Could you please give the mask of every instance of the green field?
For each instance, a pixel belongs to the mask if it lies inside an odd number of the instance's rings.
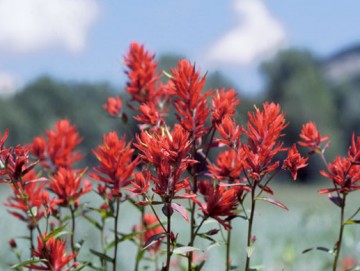
[[[271,271],[277,271],[330,270],[329,265],[332,259],[331,255],[321,251],[312,251],[306,254],[301,254],[304,249],[319,246],[332,248],[337,238],[339,214],[340,209],[328,200],[327,195],[318,195],[318,190],[327,186],[329,182],[323,181],[318,186],[282,183],[278,183],[273,186],[275,193],[274,197],[282,202],[288,207],[289,212],[264,202],[258,202],[254,230],[257,239],[252,260],[252,264],[263,266],[262,270]],[[28,231],[25,226],[7,213],[6,207],[2,206],[0,213],[2,222],[0,225],[2,234],[0,240],[0,270],[9,270],[9,264],[16,264],[16,258],[11,252],[7,243],[10,238],[28,235]],[[245,256],[246,221],[237,218],[233,224],[232,243],[232,262],[239,267],[233,270],[243,270],[242,266]],[[224,270],[225,245],[214,246],[208,249],[208,242],[200,242],[195,245],[206,252],[207,262],[203,270],[209,271]],[[98,233],[85,221],[79,218],[79,224],[77,228],[77,236],[83,236],[86,241],[79,255],[80,260],[95,259],[88,251],[89,247],[94,248],[98,247]],[[360,260],[360,227],[350,224],[345,230],[342,256],[352,256]],[[119,270],[129,271],[133,270],[136,247],[132,242],[123,242],[119,250]],[[133,225],[139,223],[136,209],[132,206],[124,204],[121,210],[121,216],[120,220],[122,232],[130,232]],[[187,224],[176,212],[173,218],[177,220],[175,224],[175,232],[179,232],[179,242],[186,242]],[[349,198],[348,215],[360,206],[360,198],[355,191]],[[3,184],[1,195],[2,203],[6,199],[9,189]],[[96,196],[87,197],[90,205],[96,206]],[[216,227],[216,223],[208,223],[202,231]],[[25,240],[17,239],[20,248],[26,244]],[[28,252],[26,246],[23,253],[25,259]],[[147,270],[154,270],[152,266]],[[221,234],[216,237],[220,240]]]

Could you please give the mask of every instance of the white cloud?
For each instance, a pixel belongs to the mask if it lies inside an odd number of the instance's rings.
[[[239,19],[238,25],[231,29],[226,33],[210,47],[205,57],[205,58],[208,63],[217,64],[222,63],[226,64],[247,65],[258,59],[274,52],[285,42],[286,34],[281,24],[270,14],[262,0],[234,0],[234,11]]]
[[[0,70],[0,95],[9,95],[15,93],[18,89],[19,85],[18,83],[18,79],[14,75]]]
[[[0,0],[0,51],[14,53],[24,53],[35,52],[53,47],[66,49],[71,52],[80,52],[85,46],[86,38],[90,27],[96,20],[98,13],[98,5],[96,0]]]

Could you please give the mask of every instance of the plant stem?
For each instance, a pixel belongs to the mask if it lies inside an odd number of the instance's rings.
[[[194,245],[195,235],[195,223],[196,225],[195,216],[195,202],[192,202],[191,212],[190,227],[190,239],[189,246],[193,246]],[[192,261],[193,257],[193,253],[191,251],[188,255],[188,270],[191,271]]]
[[[104,237],[105,229],[105,219],[102,219],[101,229],[100,231],[100,235],[102,250],[105,255],[107,254],[105,244],[105,235]],[[105,269],[103,270],[107,270],[107,261],[103,259],[101,259],[101,266]]]
[[[114,249],[113,267],[113,271],[116,271],[117,256],[118,242],[118,221],[120,205],[120,199],[118,196],[116,199],[116,211],[114,219],[115,219],[114,224],[114,235],[115,233],[114,242],[115,242]]]
[[[35,248],[34,247],[33,234],[34,236],[33,230],[35,230],[31,227],[29,228],[30,232],[30,258],[33,257],[33,252]]]
[[[172,252],[171,251],[171,210],[170,203],[168,203],[167,205],[166,203],[167,213],[167,247],[166,256],[166,269],[164,270],[169,271],[170,269],[170,261]]]
[[[142,242],[140,241],[138,246],[138,250],[137,251],[134,271],[138,271],[140,262],[140,259],[138,257],[140,254],[142,250]],[[145,231],[146,230],[146,226],[144,221],[145,211],[145,207],[141,208],[141,224],[142,226],[141,231]],[[141,239],[142,241],[142,238]]]
[[[250,249],[252,245],[252,230],[254,215],[256,200],[255,196],[255,192],[256,184],[254,184],[251,191],[251,209],[249,221],[247,239],[247,256],[246,260],[245,271],[248,271],[250,267],[250,261],[251,253]]]
[[[190,229],[190,239],[189,246],[193,246],[196,236],[195,232],[196,224],[195,215],[196,203],[192,202],[191,210]],[[193,170],[192,173],[193,179],[193,183],[192,192],[196,195],[198,189],[197,178],[197,166],[196,164],[192,166]],[[191,271],[192,262],[193,258],[193,253],[191,250],[188,255],[188,271]],[[198,159],[197,158],[196,152],[195,139],[194,141],[193,150],[194,160]]]
[[[333,271],[336,271],[337,263],[339,258],[342,242],[343,233],[345,224],[344,223],[344,214],[345,206],[346,194],[343,194],[343,201],[341,207],[340,225],[339,234],[339,238],[335,246],[335,256],[333,264]]]
[[[75,231],[75,210],[74,210],[72,205],[70,205],[69,208],[70,208],[72,223],[71,235],[70,235],[71,240],[69,241],[71,241],[71,245],[72,253],[76,255],[75,252],[76,254],[75,247],[74,239]],[[76,263],[77,259],[75,255],[74,260]]]
[[[231,237],[231,230],[228,230],[227,234],[226,249],[226,271],[229,271],[230,269],[230,253]],[[231,222],[230,220],[230,225],[229,225],[231,228]]]

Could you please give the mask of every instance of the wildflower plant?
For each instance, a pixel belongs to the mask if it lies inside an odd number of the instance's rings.
[[[328,163],[324,153],[330,144],[329,136],[322,137],[316,126],[312,121],[303,125],[300,135],[301,140],[299,144],[310,149],[309,154],[316,153],[320,155],[326,167],[326,170],[321,170],[320,173],[329,180],[331,181],[332,187],[326,188],[319,191],[320,194],[327,194],[330,201],[340,208],[340,218],[338,238],[332,249],[321,247],[316,247],[316,249],[330,253],[334,256],[332,263],[332,270],[335,271],[337,270],[343,239],[344,231],[346,225],[358,224],[360,221],[355,218],[360,211],[360,207],[347,218],[345,216],[345,208],[347,205],[347,198],[349,193],[360,190],[360,136],[352,135],[351,145],[350,145],[346,156],[337,156],[333,162]],[[355,266],[353,266],[348,270],[356,270]],[[304,251],[305,253],[313,249],[313,248]]]
[[[266,102],[252,110],[240,124],[236,114],[241,108],[241,102],[234,89],[204,89],[207,77],[196,66],[187,60],[179,60],[177,66],[163,73],[159,72],[155,56],[139,44],[133,42],[124,58],[125,72],[128,78],[125,89],[131,98],[126,104],[133,112],[140,131],[130,140],[114,131],[104,134],[101,143],[92,152],[98,163],[92,168],[78,168],[77,163],[83,156],[77,149],[82,139],[75,126],[67,120],[57,120],[53,129],[46,131],[45,136],[36,137],[30,145],[11,147],[4,147],[9,132],[0,137],[0,181],[12,187],[13,193],[5,204],[11,214],[25,223],[29,230],[30,251],[26,261],[19,252],[14,238],[8,241],[19,262],[12,267],[18,270],[80,270],[86,268],[97,270],[119,270],[120,242],[133,243],[136,247],[134,270],[139,270],[143,267],[164,271],[173,270],[176,263],[185,270],[203,270],[206,262],[206,253],[201,239],[210,246],[219,243],[223,244],[227,254],[223,261],[224,270],[258,270],[251,263],[257,237],[253,229],[256,219],[256,208],[260,202],[270,203],[287,211],[286,206],[275,198],[271,183],[281,171],[288,171],[295,181],[299,170],[307,166],[308,158],[301,157],[296,144],[287,147],[283,142],[287,122],[279,104]],[[333,181],[334,187],[320,191],[333,195],[329,198],[341,208],[341,225],[339,239],[334,248],[334,271],[339,257],[344,225],[358,222],[354,217],[359,213],[359,209],[347,220],[343,217],[347,193],[359,189],[360,138],[354,136],[347,157],[335,159],[321,174]],[[89,248],[93,258],[84,260],[79,232],[76,227],[78,218],[83,218],[98,231],[99,248]],[[304,125],[299,145],[310,148],[310,153],[320,153],[325,162],[324,151],[328,146],[327,137],[321,137],[313,123]],[[124,126],[128,121],[122,98],[118,96],[109,98],[103,107],[111,117],[118,118]],[[244,241],[236,245],[244,248],[246,257],[242,259],[231,251],[232,233],[237,228],[233,220],[245,220],[247,231],[241,233]],[[122,208],[135,207],[139,214],[138,224],[124,233],[119,230],[123,217]],[[176,225],[179,218],[185,221],[187,234],[179,233]],[[84,201],[85,195],[97,195],[101,203]],[[209,220],[216,224],[211,229],[204,227]],[[175,113],[176,123],[170,123],[169,115]]]

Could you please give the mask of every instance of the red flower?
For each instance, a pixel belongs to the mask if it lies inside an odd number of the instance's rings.
[[[82,141],[77,130],[76,126],[71,126],[68,120],[64,119],[59,121],[55,124],[54,130],[50,130],[46,132],[47,136],[47,140],[42,137],[38,137],[34,139],[32,147],[32,152],[40,161],[43,166],[48,168],[54,166],[56,170],[61,167],[67,168],[71,168],[73,163],[77,162],[82,158],[82,154],[79,152],[74,150],[80,143]]]
[[[133,188],[126,188],[126,190],[130,191],[135,194],[141,195],[142,194],[146,194],[146,193],[150,187],[150,179],[151,175],[149,171],[146,171],[145,173],[145,177],[144,174],[141,172],[139,172],[135,173],[135,176],[133,180],[131,180],[131,184],[133,185]]]
[[[308,158],[302,158],[296,147],[296,144],[293,144],[292,148],[289,149],[287,158],[284,160],[283,169],[287,169],[290,170],[292,176],[295,181],[297,177],[297,171],[301,168],[303,168],[307,166],[306,161],[307,163]]]
[[[228,150],[220,153],[217,158],[216,163],[216,165],[209,165],[208,168],[212,177],[215,179],[220,180],[225,180],[229,179],[232,182],[239,179],[241,172],[242,174],[243,167],[242,160],[240,156],[235,150],[231,149]]]
[[[321,193],[327,193],[337,191],[341,193],[347,194],[348,193],[356,190],[360,190],[360,166],[352,163],[349,158],[341,157],[338,156],[333,162],[328,164],[328,171],[321,171],[322,175],[330,179],[334,184],[335,188],[324,189],[319,192]]]
[[[3,150],[4,148],[5,141],[7,140],[9,133],[8,129],[7,128],[3,136],[2,136],[0,132],[0,150]]]
[[[231,229],[229,222],[230,221],[226,219],[222,219],[219,217],[226,216],[234,216],[236,211],[238,202],[237,197],[236,190],[231,188],[226,190],[224,187],[216,186],[209,182],[204,181],[200,182],[199,189],[201,194],[203,194],[205,202],[201,203],[198,202],[200,208],[207,217],[211,217],[217,220],[227,230]]]
[[[14,209],[14,211],[9,211],[10,214],[23,221],[27,223],[30,227],[34,227],[37,222],[42,218],[55,210],[55,206],[60,202],[54,199],[50,199],[48,192],[45,190],[46,184],[45,182],[36,182],[39,178],[34,171],[31,171],[24,176],[23,176],[22,180],[12,185],[14,195],[8,198],[6,203],[3,205]],[[29,212],[29,208],[34,209],[35,219],[32,218]]]
[[[360,163],[360,136],[357,136],[355,142],[355,134],[353,134],[352,137],[352,141],[348,151],[348,154],[349,158],[352,163]]]
[[[213,108],[211,113],[212,115],[211,121],[214,123],[220,123],[226,115],[227,116],[232,117],[235,113],[235,108],[240,102],[234,89],[230,89],[226,91],[224,89],[216,90],[216,94],[212,97],[212,102]]]
[[[156,108],[156,104],[152,102],[148,102],[148,103],[141,104],[139,108],[140,113],[141,114],[134,117],[137,121],[141,122],[145,125],[141,125],[142,131],[144,128],[148,128],[148,126],[158,126],[162,125],[165,121],[161,118],[164,114],[164,112],[159,110]]]
[[[243,132],[248,136],[249,147],[255,152],[259,152],[259,148],[265,147],[266,148],[274,148],[279,150],[281,149],[275,146],[278,139],[282,136],[282,132],[287,125],[284,115],[281,111],[280,106],[277,104],[264,102],[263,107],[262,111],[257,108],[254,113],[248,113],[249,120],[247,124],[248,129]]]
[[[157,63],[154,59],[154,56],[144,49],[144,46],[140,45],[136,42],[130,43],[130,50],[124,58],[124,62],[127,67],[126,73],[129,79],[129,80],[125,89],[131,95],[133,100],[135,100],[141,104],[147,102],[152,101],[156,102],[154,99],[159,95],[158,90],[156,84],[160,76],[156,74],[157,70]]]
[[[201,77],[198,71],[196,71],[195,66],[191,65],[187,60],[179,60],[177,69],[171,69],[172,75],[169,87],[169,92],[175,95],[174,106],[178,114],[177,117],[181,125],[188,131],[193,134],[198,138],[205,134],[209,130],[205,126],[205,122],[209,114],[209,110],[206,99],[210,94],[210,92],[206,92],[205,94],[200,94],[205,83],[205,76]]]
[[[249,119],[247,126],[247,130],[244,129],[244,133],[248,138],[248,145],[243,144],[242,148],[244,156],[244,165],[245,169],[250,171],[249,173],[250,177],[258,181],[261,180],[264,175],[278,168],[279,162],[274,160],[275,155],[285,150],[282,146],[282,142],[278,140],[282,135],[282,131],[288,125],[285,121],[284,114],[280,111],[280,106],[273,103],[266,103],[263,104],[263,109],[261,112],[257,107],[255,113],[248,113]]]
[[[119,139],[116,132],[111,132],[103,136],[103,145],[99,145],[97,149],[93,151],[100,164],[94,168],[94,173],[90,174],[91,177],[97,180],[105,183],[112,191],[113,195],[120,196],[120,189],[128,185],[133,174],[133,172],[139,161],[139,159],[132,160],[134,150],[126,143],[125,136]]]
[[[39,235],[38,240],[38,247],[33,251],[33,255],[41,259],[48,260],[37,264],[30,264],[26,267],[36,270],[44,270],[65,271],[69,270],[73,267],[76,267],[79,263],[75,262],[69,267],[67,267],[72,260],[76,257],[76,253],[66,253],[66,246],[65,241],[51,237],[46,241],[44,242],[46,236],[45,234],[42,239]]]
[[[220,124],[215,124],[215,126],[217,130],[222,138],[223,139],[219,139],[217,138],[214,140],[220,144],[222,144],[227,145],[231,147],[236,147],[239,145],[240,141],[240,136],[241,130],[240,126],[236,125],[235,121],[230,118],[231,117],[225,116],[222,120]]]
[[[331,142],[327,142],[323,148],[319,147],[321,143],[328,140],[330,136],[326,136],[322,137],[317,129],[316,125],[312,122],[308,122],[302,126],[302,129],[300,135],[301,141],[297,142],[302,146],[304,147],[308,147],[313,150],[311,151],[321,152],[327,148]]]
[[[157,174],[157,177],[151,177],[155,183],[154,192],[158,194],[162,197],[174,197],[179,190],[188,186],[188,181],[184,180],[181,180],[180,176],[186,169],[190,165],[198,162],[191,159],[188,153],[191,147],[189,136],[189,132],[185,130],[179,125],[175,125],[174,130],[170,133],[166,128],[157,132],[155,131],[151,131],[151,135],[148,131],[142,131],[140,135],[136,135],[137,143],[133,144],[140,152],[140,156],[142,160],[153,165]]]
[[[120,116],[122,113],[122,99],[119,97],[109,97],[106,104],[103,105],[103,108],[108,112],[110,116],[115,116],[113,117]]]
[[[61,202],[61,206],[66,206],[74,204],[78,207],[79,201],[79,197],[91,191],[92,187],[91,183],[86,179],[82,184],[82,178],[85,173],[85,170],[79,173],[69,169],[60,168],[52,178],[51,177],[49,188],[50,186],[51,191],[55,193]]]
[[[21,181],[21,178],[33,169],[37,163],[35,162],[31,162],[29,158],[29,153],[30,151],[29,146],[21,146],[19,145],[13,148],[2,149],[0,153],[0,160],[1,164],[0,171],[0,176],[3,176],[0,182],[12,183]]]

